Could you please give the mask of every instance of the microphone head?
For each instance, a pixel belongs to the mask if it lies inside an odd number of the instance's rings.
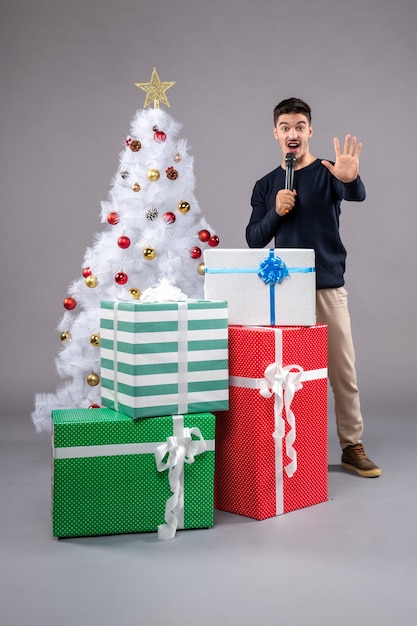
[[[294,153],[287,153],[285,157],[285,162],[287,167],[289,167],[293,166],[296,160],[296,157]]]

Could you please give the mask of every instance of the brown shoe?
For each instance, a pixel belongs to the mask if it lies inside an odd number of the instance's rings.
[[[376,477],[381,475],[381,469],[369,459],[366,455],[364,447],[361,442],[347,447],[343,450],[341,462],[342,467],[351,471],[353,471],[363,477]]]

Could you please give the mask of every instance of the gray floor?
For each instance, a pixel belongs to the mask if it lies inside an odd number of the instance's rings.
[[[369,452],[383,468],[383,475],[376,479],[362,479],[339,470],[339,449],[331,428],[330,437],[330,498],[327,503],[261,522],[217,511],[213,528],[206,530],[179,531],[173,541],[159,541],[155,534],[144,534],[58,540],[52,538],[50,518],[50,448],[48,435],[35,435],[27,416],[8,417],[1,420],[0,443],[0,519],[1,523],[0,626],[123,626],[262,625],[311,626],[414,625],[416,621],[417,597],[416,480],[416,419],[368,418],[366,432]]]

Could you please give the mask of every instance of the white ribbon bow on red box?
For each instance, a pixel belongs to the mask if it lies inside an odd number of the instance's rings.
[[[283,366],[277,363],[272,363],[265,369],[264,378],[260,382],[260,387],[259,392],[263,398],[269,398],[274,394],[274,403],[275,429],[272,436],[276,442],[285,438],[286,454],[292,460],[284,468],[287,476],[292,477],[297,468],[297,454],[293,444],[296,438],[296,425],[295,416],[291,408],[291,404],[295,394],[298,390],[302,389],[301,376],[304,369],[298,365],[293,365]],[[285,422],[283,418],[283,408],[285,405],[285,411],[286,419],[290,429],[285,436]]]

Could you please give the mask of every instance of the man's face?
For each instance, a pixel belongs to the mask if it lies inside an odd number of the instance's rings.
[[[283,114],[278,117],[274,131],[274,135],[279,143],[284,158],[287,153],[294,153],[298,162],[302,162],[303,158],[309,154],[309,140],[312,135],[313,131],[306,116],[302,114]]]

